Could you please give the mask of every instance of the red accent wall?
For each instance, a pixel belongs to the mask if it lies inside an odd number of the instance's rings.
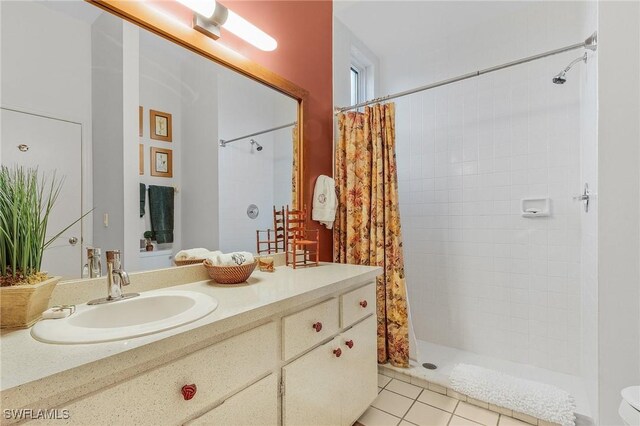
[[[332,176],[333,103],[332,89],[332,0],[297,0],[291,1],[269,0],[224,0],[220,2],[276,39],[279,47],[271,52],[263,52],[231,34],[223,29],[220,42],[305,89],[309,92],[308,106],[304,129],[305,161],[304,187],[307,209],[311,211],[313,190],[316,178],[322,174]],[[332,233],[316,222],[310,222],[311,229],[321,229],[321,260],[328,261],[332,260]],[[190,10],[177,3],[170,4],[164,3],[175,15],[190,21]]]

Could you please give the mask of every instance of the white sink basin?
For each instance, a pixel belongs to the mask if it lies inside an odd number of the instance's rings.
[[[63,319],[49,319],[39,321],[31,330],[31,334],[35,339],[45,343],[74,344],[96,343],[126,339],[159,332],[195,321],[209,314],[217,308],[219,302],[208,295],[191,291],[174,291],[166,290],[147,292],[131,299],[99,305],[79,305],[75,313]]]

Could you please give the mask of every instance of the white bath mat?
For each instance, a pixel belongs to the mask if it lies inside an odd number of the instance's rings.
[[[556,387],[515,377],[492,370],[473,365],[457,364],[450,375],[451,389],[479,400],[538,418],[550,422],[560,424],[564,426],[574,426],[576,418],[574,413],[576,406],[574,397],[567,392]]]

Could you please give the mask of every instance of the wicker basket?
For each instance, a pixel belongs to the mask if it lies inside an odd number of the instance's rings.
[[[203,263],[203,265],[207,270],[210,277],[218,283],[223,284],[236,284],[245,282],[250,276],[254,270],[257,264],[257,260],[250,264],[235,266],[213,266],[208,260]]]
[[[201,264],[205,259],[191,259],[187,260],[174,260],[175,265],[178,266],[184,266],[197,264]]]
[[[50,278],[45,281],[35,284],[29,284],[6,287],[0,287],[0,328],[24,328],[29,327],[41,318],[42,313],[47,310],[52,293],[56,285],[63,278],[58,276]]]

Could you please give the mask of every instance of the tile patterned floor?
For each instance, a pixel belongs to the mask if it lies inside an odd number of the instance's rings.
[[[422,387],[378,374],[379,395],[355,425],[370,426],[476,426],[480,425],[489,426],[532,426],[516,419],[433,391]]]

